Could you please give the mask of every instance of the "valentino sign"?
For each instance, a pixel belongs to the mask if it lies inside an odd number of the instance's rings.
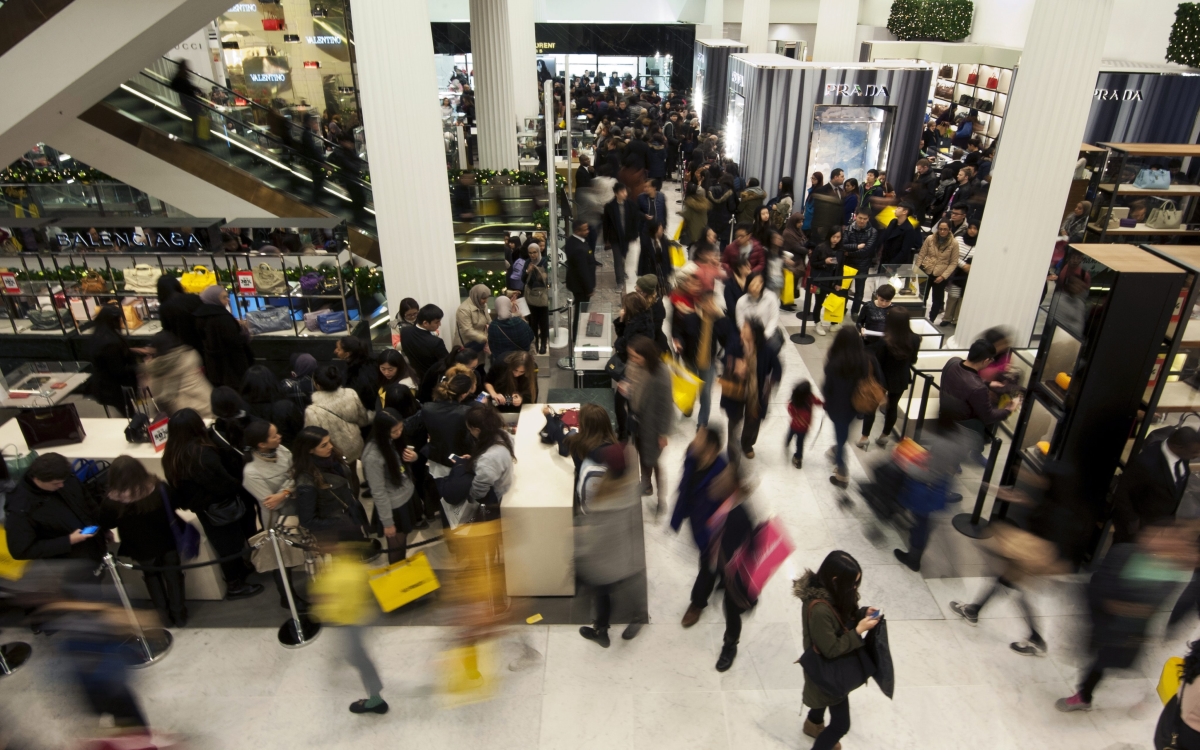
[[[252,82],[286,82],[286,73],[251,73],[247,75]]]
[[[872,97],[881,96],[885,97],[889,96],[889,91],[887,86],[873,84],[864,86],[857,84],[849,84],[827,83],[825,86],[825,95],[844,96],[861,96]]]
[[[89,233],[56,233],[55,240],[60,249],[98,249],[107,247],[148,248],[188,248],[195,247],[201,250],[205,247],[193,233],[169,232],[156,234],[152,242],[145,234],[128,232],[112,232],[100,231],[96,239]]]

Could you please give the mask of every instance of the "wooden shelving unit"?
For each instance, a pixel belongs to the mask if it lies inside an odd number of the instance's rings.
[[[1128,241],[1131,237],[1179,238],[1180,243],[1195,244],[1200,236],[1200,226],[1188,223],[1200,196],[1200,185],[1179,181],[1187,172],[1177,171],[1172,174],[1172,184],[1165,188],[1140,188],[1131,184],[1142,167],[1167,167],[1169,160],[1200,157],[1200,144],[1100,143],[1099,147],[1105,151],[1104,162],[1100,169],[1094,171],[1090,189],[1095,198],[1086,236],[1088,242]],[[1174,229],[1154,229],[1140,222],[1132,227],[1109,226],[1114,208],[1127,207],[1131,202],[1139,200],[1147,204],[1147,213],[1165,201],[1172,201],[1184,216],[1184,223]]]

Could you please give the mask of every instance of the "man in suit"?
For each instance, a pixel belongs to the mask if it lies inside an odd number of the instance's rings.
[[[640,214],[637,206],[627,200],[628,191],[624,183],[618,182],[614,185],[614,199],[605,205],[602,219],[605,242],[613,254],[614,270],[618,287],[623,293],[625,282],[625,259],[630,242],[639,238]]]
[[[587,222],[577,218],[572,222],[573,234],[567,240],[564,247],[564,253],[566,257],[566,286],[574,297],[574,301],[570,334],[573,349],[582,304],[590,299],[596,285],[596,277],[595,268],[600,264],[595,261],[593,249],[587,243],[589,228]],[[623,187],[618,182],[618,186],[623,192]]]
[[[820,194],[831,195],[835,197],[840,201],[845,201],[845,193],[843,186],[845,179],[844,171],[840,168],[836,168],[831,171],[829,182],[814,190],[814,194]]]
[[[1170,427],[1156,430],[1147,437],[1138,455],[1130,460],[1121,476],[1115,493],[1113,510],[1114,544],[1133,541],[1139,529],[1174,517],[1191,473],[1190,461],[1200,457],[1200,434],[1192,427]]]

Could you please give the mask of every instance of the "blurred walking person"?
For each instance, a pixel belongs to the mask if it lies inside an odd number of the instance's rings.
[[[628,362],[625,379],[620,385],[630,403],[629,419],[632,437],[638,452],[641,469],[642,494],[647,496],[655,492],[651,482],[652,474],[658,495],[656,514],[664,509],[666,493],[659,459],[667,444],[674,422],[674,404],[670,374],[653,340],[644,336],[636,336],[627,344]]]
[[[726,374],[722,381],[721,406],[728,418],[731,443],[734,431],[738,431],[741,454],[749,460],[755,457],[754,447],[770,401],[771,392],[782,377],[782,367],[776,350],[769,345],[762,325],[758,320],[752,319],[742,324],[738,341],[731,343],[727,355]]]
[[[835,464],[835,472],[830,478],[831,483],[843,489],[848,487],[849,478],[845,455],[845,446],[849,436],[850,427],[857,414],[853,399],[860,382],[869,377],[873,371],[873,359],[869,358],[857,329],[851,326],[844,326],[838,331],[830,348],[824,370],[824,384],[822,389],[826,412],[834,426],[836,443],[825,455]]]

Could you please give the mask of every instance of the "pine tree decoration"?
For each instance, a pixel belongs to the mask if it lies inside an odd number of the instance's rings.
[[[1200,3],[1187,2],[1177,5],[1176,18],[1173,23],[1166,55],[1166,60],[1191,67],[1200,67]]]
[[[914,38],[921,36],[922,12],[924,3],[920,0],[894,0],[887,24],[888,31],[902,40]]]
[[[959,41],[970,34],[973,14],[973,0],[894,0],[887,27],[892,34],[903,40],[915,39],[949,41]]]

